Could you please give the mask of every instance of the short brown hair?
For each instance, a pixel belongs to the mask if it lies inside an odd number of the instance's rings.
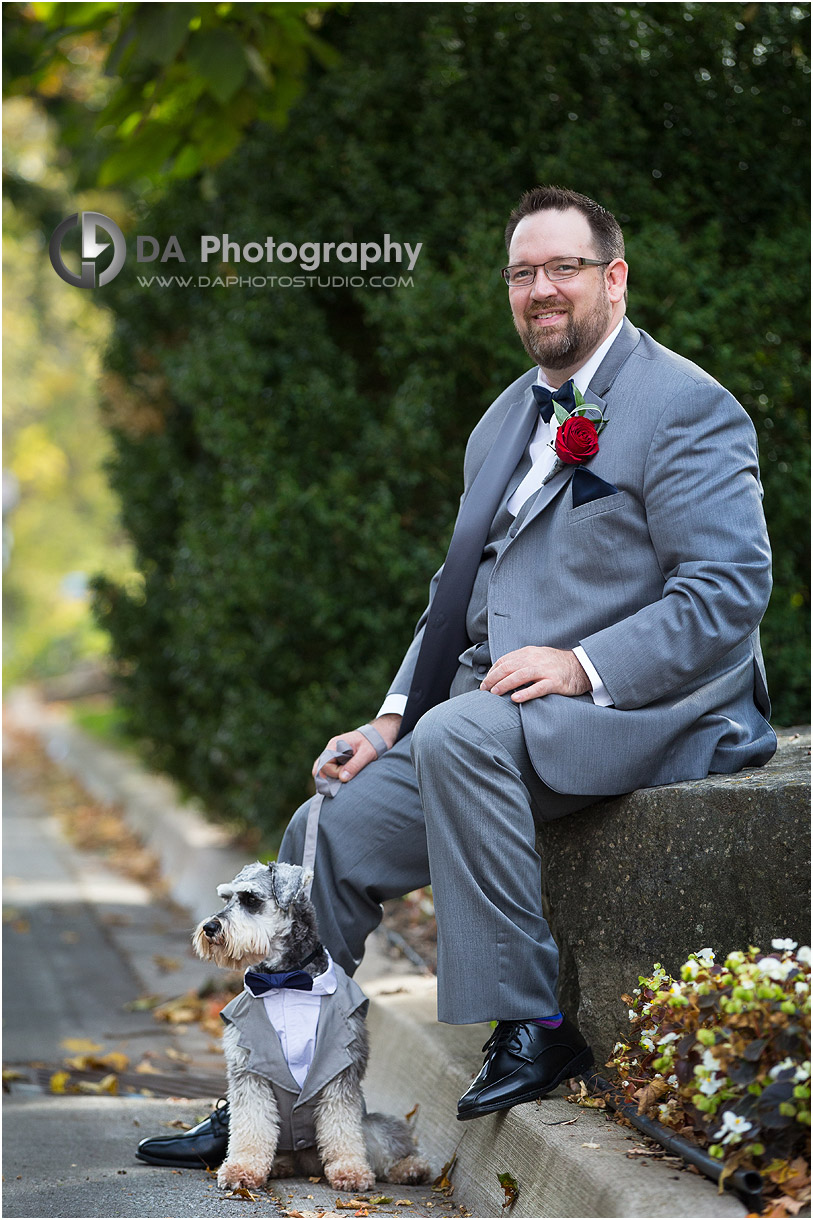
[[[572,208],[578,211],[588,220],[599,257],[611,261],[617,258],[624,258],[625,248],[622,230],[612,213],[590,198],[573,190],[553,185],[537,187],[525,193],[510,215],[505,232],[506,249],[510,247],[511,239],[518,224],[526,216],[548,210],[565,211]]]

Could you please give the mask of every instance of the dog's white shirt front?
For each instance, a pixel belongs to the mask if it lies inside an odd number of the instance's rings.
[[[327,969],[313,979],[313,989],[309,991],[287,988],[277,988],[261,996],[269,1020],[277,1034],[291,1074],[301,1090],[313,1061],[322,996],[333,994],[337,988],[337,979],[332,958],[327,953],[328,961]],[[244,990],[254,998],[248,987],[244,985]]]

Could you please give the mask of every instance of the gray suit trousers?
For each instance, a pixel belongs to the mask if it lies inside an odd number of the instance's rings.
[[[518,707],[509,697],[471,689],[427,711],[411,733],[322,804],[313,893],[323,943],[351,976],[361,959],[366,937],[382,920],[381,902],[431,883],[438,925],[438,1018],[454,1024],[541,1017],[557,1011],[558,950],[541,911],[541,862],[535,847],[535,819],[552,820],[595,802],[597,798],[553,792],[536,775],[525,748]],[[301,862],[308,801],[291,818],[278,858],[289,863]],[[479,680],[471,676],[467,685],[477,687]]]

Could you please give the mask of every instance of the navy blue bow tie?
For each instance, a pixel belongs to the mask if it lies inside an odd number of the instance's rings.
[[[247,971],[244,977],[244,982],[253,996],[257,998],[275,989],[287,988],[308,991],[313,989],[313,978],[301,969],[289,972],[266,973],[253,971]]]
[[[558,390],[552,391],[535,383],[531,388],[542,418],[545,422],[549,422],[554,413],[553,398],[570,413],[575,409],[576,405],[574,390],[574,384],[572,379],[564,383]]]

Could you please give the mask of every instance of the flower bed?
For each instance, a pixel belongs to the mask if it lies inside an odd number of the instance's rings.
[[[809,1135],[811,1118],[810,1059],[810,948],[777,938],[768,954],[755,947],[731,953],[718,965],[713,951],[707,948],[689,956],[676,981],[657,962],[650,977],[641,976],[632,996],[626,996],[631,1027],[627,1042],[618,1042],[608,1066],[615,1069],[620,1089],[645,1114],[704,1146],[724,1166],[721,1181],[738,1167],[757,1169],[765,1181],[771,1216],[796,1215],[810,1199]]]

